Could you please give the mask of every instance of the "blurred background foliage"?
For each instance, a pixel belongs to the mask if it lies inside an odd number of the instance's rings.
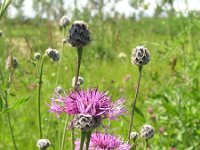
[[[19,66],[15,73],[14,82],[11,86],[9,98],[10,106],[23,97],[32,97],[26,103],[11,112],[11,119],[13,126],[17,145],[20,150],[36,149],[36,141],[38,137],[37,120],[36,96],[37,78],[36,69],[34,65],[30,63],[34,52],[44,53],[47,48],[50,47],[60,50],[62,41],[62,32],[59,26],[59,19],[64,15],[69,15],[71,22],[78,20],[83,20],[88,23],[91,32],[92,40],[91,44],[84,49],[83,58],[80,75],[85,79],[84,88],[93,87],[97,86],[101,90],[108,90],[115,101],[122,96],[127,100],[126,105],[128,112],[126,116],[122,117],[120,121],[111,122],[111,126],[108,131],[122,137],[127,141],[128,127],[130,118],[129,114],[137,80],[137,68],[130,63],[131,50],[136,46],[141,44],[148,48],[151,54],[151,60],[150,64],[145,66],[140,91],[135,119],[134,130],[139,132],[141,126],[145,123],[151,124],[155,129],[156,133],[154,138],[150,142],[153,150],[166,150],[174,148],[178,150],[198,150],[200,147],[200,115],[199,111],[200,105],[199,79],[200,75],[200,11],[196,11],[187,9],[182,12],[174,10],[174,0],[158,0],[152,17],[145,16],[144,11],[149,9],[149,4],[144,0],[129,0],[130,6],[139,12],[126,17],[118,12],[113,8],[107,13],[104,12],[104,8],[110,0],[88,0],[86,6],[80,8],[78,4],[80,1],[76,0],[72,0],[72,4],[66,8],[64,4],[65,0],[32,0],[35,13],[35,18],[28,18],[23,12],[24,0],[12,0],[11,7],[16,8],[17,12],[14,18],[9,18],[9,9],[1,20],[0,25],[2,32],[0,39],[0,68],[4,77],[8,74],[5,68],[5,61],[10,51],[18,58]],[[46,60],[44,71],[44,77],[42,93],[42,117],[43,129],[46,136],[52,143],[51,149],[59,149],[59,143],[64,125],[65,115],[58,118],[48,112],[48,105],[53,94],[54,89],[56,86],[55,81],[58,65]],[[63,53],[59,81],[57,83],[68,91],[72,89],[71,84],[71,80],[74,75],[74,69],[76,58],[76,51],[66,43]],[[1,113],[0,119],[0,149],[5,150],[12,149],[12,144],[6,119],[5,113]],[[69,149],[70,132],[68,132],[65,149]],[[189,0],[181,0],[188,7]],[[139,150],[143,146],[139,144],[138,146]],[[121,0],[114,0],[115,4]],[[5,88],[0,86],[1,92]]]

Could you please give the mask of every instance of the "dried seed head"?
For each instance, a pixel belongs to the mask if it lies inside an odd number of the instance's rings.
[[[153,137],[154,135],[154,128],[150,125],[146,124],[142,126],[141,133],[141,137],[145,139],[148,139]]]
[[[87,45],[88,43],[89,45],[90,39],[90,32],[87,25],[82,21],[75,21],[72,25],[72,26],[69,31],[69,35],[68,42],[74,47],[83,47]]]
[[[78,87],[84,83],[84,79],[83,78],[79,76],[77,82],[77,87]],[[75,87],[75,82],[76,78],[75,76],[72,80],[72,86]]]
[[[69,25],[70,22],[67,16],[63,16],[60,20],[60,22],[59,22],[61,27],[65,27],[64,28]]]
[[[63,92],[63,88],[61,86],[57,86],[55,89],[55,93],[61,94]]]
[[[131,132],[130,137],[132,140],[136,141],[137,137],[138,139],[139,134],[136,132]]]
[[[18,62],[16,57],[8,56],[6,60],[6,68],[9,69],[13,69],[11,68],[16,69],[18,66]]]
[[[147,48],[144,48],[144,46],[138,46],[132,50],[132,53],[131,60],[133,64],[140,66],[147,64],[148,64],[148,63],[150,60],[150,56],[149,52]]]
[[[46,51],[46,53],[50,59],[51,59],[56,62],[57,61],[59,61],[60,55],[58,50],[50,48],[49,47]]]
[[[37,147],[41,150],[47,150],[51,143],[50,142],[48,139],[39,139],[37,142]]]
[[[42,55],[38,52],[37,51],[34,55],[34,58],[37,60],[39,60],[41,56]]]
[[[86,131],[91,130],[99,126],[101,121],[100,118],[97,118],[90,115],[84,115],[80,114],[76,116],[74,120],[74,124],[73,122],[74,127],[78,128],[78,129]]]

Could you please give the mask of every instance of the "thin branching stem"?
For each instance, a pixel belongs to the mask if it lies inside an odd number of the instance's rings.
[[[131,119],[129,130],[128,135],[128,143],[130,143],[130,136],[133,124],[134,114],[136,104],[139,91],[140,83],[142,75],[142,66],[140,66],[138,67],[139,73],[138,80],[137,84],[136,91],[134,99],[132,106]]]
[[[41,117],[41,109],[40,104],[41,106],[40,102],[41,104],[41,94],[42,82],[43,70],[44,60],[46,56],[47,55],[43,55],[41,62],[39,74],[38,89],[38,120],[39,134],[40,140],[42,137],[42,132]]]

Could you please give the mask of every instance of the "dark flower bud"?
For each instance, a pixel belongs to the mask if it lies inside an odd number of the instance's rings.
[[[75,21],[72,25],[72,26],[69,31],[69,35],[68,42],[74,47],[83,47],[89,44],[90,40],[90,32],[87,25],[82,21]]]
[[[148,49],[143,47],[144,46],[137,46],[134,50],[133,48],[131,59],[133,64],[140,66],[144,65],[149,63],[150,59],[150,55]]]

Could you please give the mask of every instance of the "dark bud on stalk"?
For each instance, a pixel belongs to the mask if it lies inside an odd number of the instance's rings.
[[[60,23],[59,21],[60,26],[65,28],[67,26],[71,23],[70,22],[67,16],[63,16],[60,20]]]
[[[63,94],[63,88],[61,86],[57,86],[55,89],[55,93],[61,94],[62,92]]]
[[[35,60],[39,60],[41,56],[40,52],[39,54],[37,51],[34,55]]]
[[[136,48],[132,50],[132,54],[131,58],[132,64],[134,64],[138,66],[141,66],[149,63],[150,59],[150,55],[148,49],[143,47],[144,46],[137,46]]]
[[[46,51],[47,56],[51,59],[56,62],[57,61],[59,61],[60,55],[58,50],[50,48],[49,47]]]
[[[6,60],[6,68],[9,69],[16,69],[18,66],[18,62],[16,57],[8,56]]]
[[[73,47],[77,47],[78,48],[83,47],[89,44],[90,40],[90,32],[87,25],[82,21],[75,21],[72,25],[72,26],[69,31],[69,36],[68,41]]]
[[[74,124],[73,122],[74,127],[78,128],[79,129],[84,131],[88,131],[93,129],[99,126],[101,121],[101,119],[99,118],[94,117],[90,115],[85,115],[79,114],[81,115],[77,115],[74,120]]]
[[[79,76],[77,82],[77,87],[81,87],[79,86],[82,85],[84,83],[84,79],[83,78]],[[76,78],[75,76],[72,80],[72,86],[75,87],[75,82]]]
[[[47,150],[49,147],[51,143],[50,142],[48,139],[39,139],[37,142],[37,147],[41,150]]]
[[[131,132],[130,137],[133,141],[136,141],[137,137],[138,139],[139,134],[136,132]]]
[[[154,128],[150,125],[146,124],[142,126],[141,133],[141,137],[145,139],[148,139],[153,137],[154,135]]]

